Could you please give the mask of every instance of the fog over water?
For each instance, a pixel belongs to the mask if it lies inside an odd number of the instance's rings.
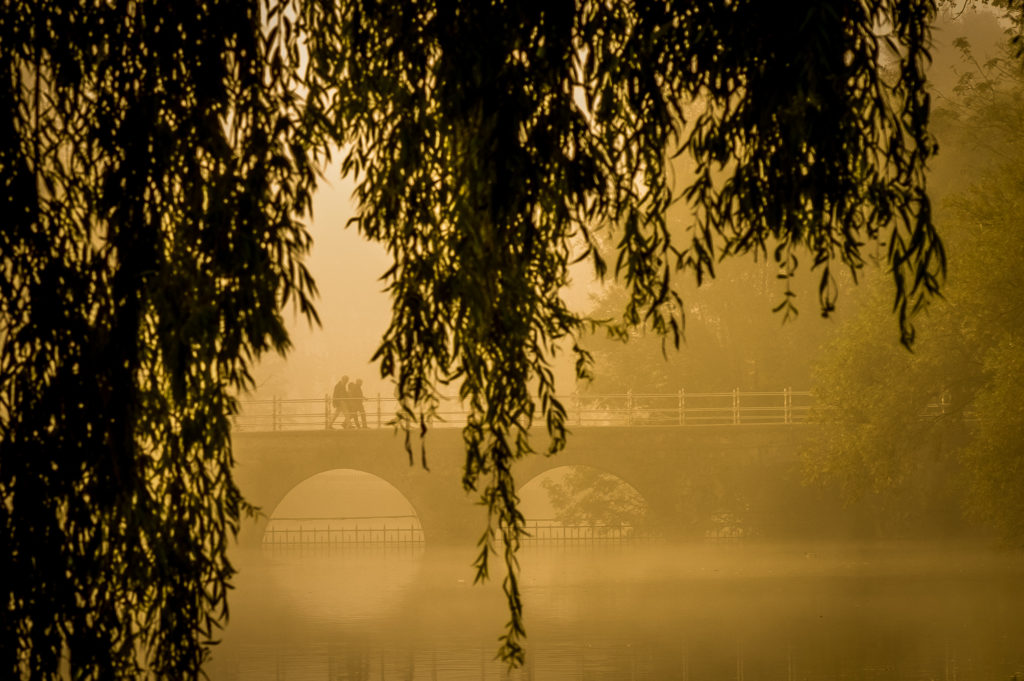
[[[324,545],[323,532],[331,524],[336,534],[348,518],[366,528],[410,522],[387,519],[411,510],[406,500],[385,481],[354,471],[329,471],[298,485],[275,510],[273,524],[320,532],[317,544],[270,545],[236,552],[237,577],[229,625],[206,670],[214,681],[254,680],[487,679],[804,679],[808,680],[1009,679],[1024,672],[1024,624],[1020,616],[1024,595],[1024,558],[1020,553],[993,548],[991,541],[761,541],[753,539],[675,543],[654,539],[613,542],[534,542],[522,548],[522,583],[528,633],[526,667],[510,672],[493,658],[507,613],[498,575],[485,585],[473,585],[473,546],[446,548],[415,542],[364,543]],[[553,511],[540,483],[523,489],[527,517],[545,517]],[[299,523],[281,517],[317,518]]]
[[[1024,672],[1024,629],[1019,612],[1024,598],[1024,564],[1019,557],[992,552],[982,547],[950,547],[909,542],[860,545],[733,544],[577,546],[537,546],[523,550],[523,587],[528,629],[527,665],[507,679],[1007,679]],[[212,679],[506,679],[503,664],[492,660],[498,635],[507,616],[498,585],[472,586],[470,548],[451,551],[377,546],[342,549],[312,547],[256,551],[237,556],[241,571],[232,603],[231,623],[207,670]]]

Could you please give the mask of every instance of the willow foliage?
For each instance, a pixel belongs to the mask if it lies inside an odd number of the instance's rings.
[[[177,679],[198,677],[208,640],[227,613],[226,591],[232,569],[224,553],[246,507],[232,479],[229,418],[236,408],[232,395],[247,384],[250,357],[288,344],[279,309],[291,300],[313,315],[307,301],[314,287],[300,262],[310,240],[293,218],[308,207],[313,176],[300,148],[291,146],[297,113],[288,63],[296,57],[295,35],[268,29],[284,18],[251,1],[219,0],[188,2],[7,0],[0,15],[0,175],[3,187],[0,250],[0,586],[6,614],[0,620],[0,677],[110,679],[147,675]]]
[[[407,419],[426,429],[435,408],[438,384],[456,383],[469,412],[464,487],[478,491],[491,516],[476,563],[482,578],[499,534],[507,568],[504,586],[512,612],[500,655],[521,662],[523,633],[515,553],[524,530],[510,466],[534,449],[527,432],[538,419],[550,435],[547,451],[554,454],[566,444],[565,411],[555,396],[549,362],[562,342],[574,344],[580,376],[588,373],[590,356],[575,343],[586,321],[569,311],[559,294],[573,259],[589,259],[602,275],[601,239],[615,244],[613,270],[630,292],[623,319],[677,335],[682,327],[682,305],[670,282],[681,270],[704,279],[721,257],[752,252],[775,258],[784,278],[795,271],[802,252],[820,273],[820,306],[826,315],[835,305],[834,267],[861,268],[867,243],[880,243],[895,284],[895,304],[904,343],[913,342],[912,314],[937,290],[944,273],[944,253],[931,221],[923,169],[935,146],[927,130],[929,106],[924,77],[934,4],[917,0],[802,0],[782,6],[753,0],[522,3],[437,0],[404,3],[352,0],[308,3],[302,19],[310,31],[309,122],[345,148],[344,169],[358,175],[359,230],[386,245],[396,261],[388,274],[395,313],[378,354],[385,374],[397,377]],[[664,211],[675,198],[688,202],[697,225],[683,244],[670,239]],[[671,178],[668,154],[681,154],[695,171],[688,177]]]
[[[589,355],[574,343],[585,323],[560,298],[570,262],[581,257],[606,272],[598,243],[615,243],[613,269],[630,290],[624,318],[679,337],[682,305],[671,284],[678,271],[710,277],[718,258],[751,251],[776,258],[785,276],[803,251],[821,272],[821,309],[834,307],[833,266],[861,267],[865,243],[880,241],[891,266],[903,338],[911,342],[910,316],[936,290],[944,270],[943,251],[932,226],[922,171],[933,149],[923,77],[933,5],[919,0],[799,0],[783,8],[757,0],[500,2],[493,1],[249,0],[6,0],[0,19],[0,176],[3,182],[0,318],[0,569],[9,609],[0,631],[3,669],[52,679],[62,657],[81,678],[113,678],[143,672],[179,679],[197,674],[206,638],[226,615],[225,591],[231,572],[224,550],[245,506],[232,481],[227,418],[252,356],[288,345],[279,310],[293,300],[310,316],[313,286],[300,262],[309,240],[298,221],[308,210],[315,167],[337,143],[345,151],[344,169],[358,176],[359,230],[389,247],[394,316],[378,353],[384,374],[397,378],[406,424],[430,425],[441,384],[455,383],[470,410],[464,486],[479,493],[490,514],[477,565],[484,578],[494,549],[503,551],[511,616],[500,654],[515,664],[522,660],[523,623],[515,555],[524,528],[511,467],[531,451],[530,426],[543,422],[551,454],[566,443],[565,411],[556,397],[550,361],[563,342],[573,344],[580,376],[589,372]],[[685,243],[671,241],[663,215],[676,197],[691,206],[697,226]],[[668,153],[681,153],[696,171],[675,185],[669,178]]]

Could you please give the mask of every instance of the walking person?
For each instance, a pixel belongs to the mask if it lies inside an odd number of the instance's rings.
[[[350,384],[348,388],[349,404],[351,411],[351,416],[354,421],[354,427],[366,429],[367,427],[366,415],[364,407],[364,397],[362,389],[362,379],[356,379],[355,382]]]
[[[349,419],[347,411],[347,401],[349,376],[345,375],[339,380],[334,387],[332,395],[332,404],[334,411],[328,424],[328,429],[332,428],[335,421],[341,413],[345,412],[345,418],[343,421],[343,427],[347,427]]]

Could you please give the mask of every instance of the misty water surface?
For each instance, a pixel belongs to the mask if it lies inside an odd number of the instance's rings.
[[[709,545],[536,546],[522,552],[528,639],[527,667],[509,675],[514,679],[880,679],[1009,679],[1024,672],[1024,626],[1020,618],[1024,594],[1024,563],[1018,555],[991,551],[983,546],[954,548],[910,543],[806,546],[757,544]],[[498,584],[472,587],[471,550],[370,547],[338,549],[265,550],[238,555],[239,575],[228,629],[207,670],[215,681],[242,679],[506,679],[503,665],[492,660],[506,616]]]

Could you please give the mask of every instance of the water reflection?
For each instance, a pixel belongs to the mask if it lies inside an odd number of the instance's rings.
[[[397,547],[379,545],[344,551],[327,546],[288,547],[265,549],[263,553],[265,574],[268,585],[288,608],[318,626],[350,621],[389,616],[405,599],[422,566],[422,549],[413,547],[401,550]]]
[[[1024,671],[1024,629],[1019,616],[1024,599],[1024,564],[1017,555],[892,544],[872,546],[807,547],[752,545],[531,547],[522,554],[528,637],[528,666],[507,676],[503,666],[491,659],[506,616],[498,584],[472,587],[471,551],[377,548],[261,553],[239,557],[240,572],[229,628],[208,669],[212,679],[346,679],[652,679],[880,679],[1007,679]]]

